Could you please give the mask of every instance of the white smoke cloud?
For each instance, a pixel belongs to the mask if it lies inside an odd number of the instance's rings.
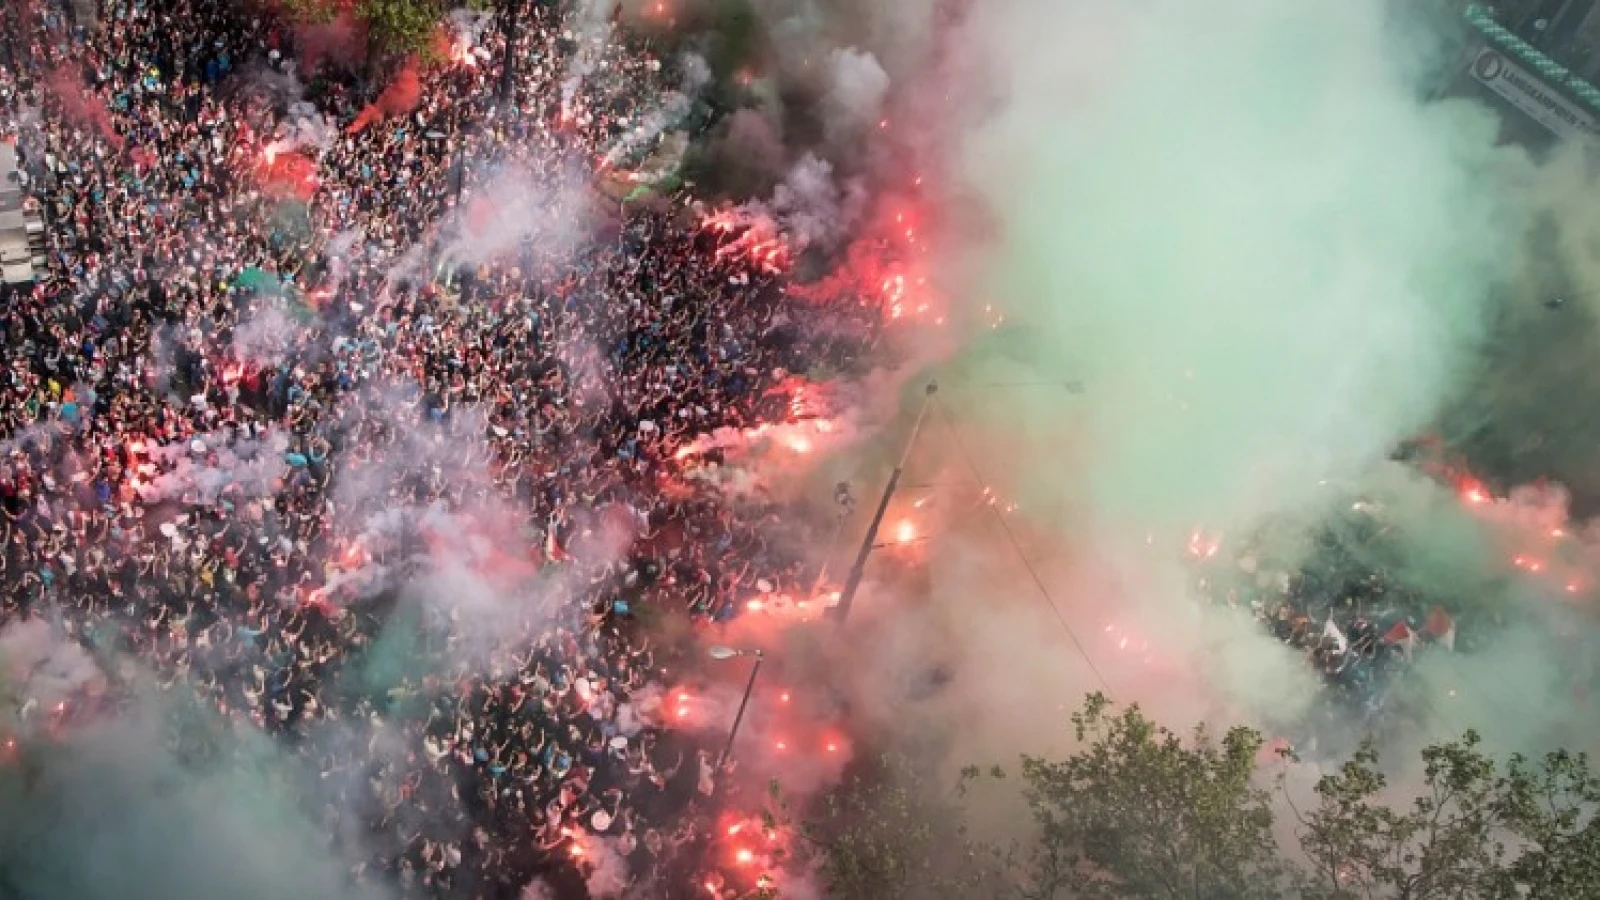
[[[439,257],[451,266],[468,267],[495,260],[501,260],[518,253],[529,253],[544,260],[559,260],[573,253],[589,234],[594,220],[594,196],[577,176],[562,169],[547,170],[512,165],[501,169],[484,180],[483,185],[467,196],[445,233],[450,236],[440,246]]]
[[[710,68],[702,56],[692,53],[685,53],[678,59],[682,76],[679,90],[664,94],[655,107],[644,113],[640,121],[617,141],[605,154],[604,165],[609,168],[613,167],[650,147],[665,132],[688,116],[698,96],[711,81]]]
[[[316,158],[331,148],[339,135],[338,125],[331,120],[312,103],[298,100],[289,105],[287,115],[278,122],[274,139],[267,144],[266,151],[269,155],[283,152],[298,151],[314,151],[309,154]]]
[[[831,141],[844,142],[858,138],[866,131],[878,125],[890,86],[889,76],[871,53],[852,47],[833,50],[828,56],[829,84],[821,104],[826,130]]]
[[[64,706],[75,701],[85,691],[104,688],[107,680],[98,665],[83,647],[55,630],[46,619],[34,618],[11,623],[0,631],[0,733],[10,736],[37,728]]]
[[[867,190],[859,180],[850,179],[841,184],[830,163],[809,153],[799,159],[775,189],[770,205],[785,234],[798,248],[817,247],[824,249],[835,249],[860,220],[868,202]]]

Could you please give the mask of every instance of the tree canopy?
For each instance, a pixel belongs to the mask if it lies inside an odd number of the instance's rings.
[[[1000,847],[976,841],[965,826],[965,785],[982,778],[970,768],[954,792],[927,792],[928,774],[887,759],[864,776],[851,779],[798,814],[829,897],[851,900],[905,897],[1009,897],[1018,900],[1447,900],[1600,897],[1600,782],[1584,754],[1561,750],[1540,758],[1489,756],[1476,733],[1425,748],[1406,791],[1393,782],[1370,741],[1307,790],[1262,766],[1264,738],[1246,727],[1176,733],[1150,720],[1136,705],[1119,709],[1096,693],[1072,717],[1078,748],[1063,759],[1023,756],[1019,788],[1034,825],[1027,836]]]
[[[432,46],[434,36],[448,8],[461,3],[448,3],[444,0],[280,0],[290,17],[297,21],[310,24],[326,23],[348,13],[365,25],[370,48],[379,54],[397,56],[428,51]]]

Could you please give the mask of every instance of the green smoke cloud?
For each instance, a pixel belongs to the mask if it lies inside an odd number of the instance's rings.
[[[1399,18],[1381,1],[1292,4],[1254,0],[1199,5],[1167,0],[1119,4],[996,0],[969,17],[962,42],[994,103],[951,144],[955,185],[973,189],[994,221],[996,237],[948,247],[949,266],[975,337],[940,371],[971,456],[1068,553],[1038,569],[1061,617],[1022,610],[1036,592],[1019,567],[1006,579],[951,552],[934,561],[937,617],[957,620],[969,672],[1004,658],[1007,686],[979,673],[953,687],[978,714],[999,704],[1014,723],[1044,690],[1015,691],[1016,672],[1031,672],[1056,700],[1099,687],[1179,717],[1256,715],[1278,723],[1303,712],[1317,688],[1303,661],[1241,615],[1198,612],[1193,568],[1182,549],[1195,529],[1224,541],[1217,565],[1262,593],[1331,552],[1352,577],[1377,568],[1417,602],[1449,601],[1483,640],[1469,653],[1425,659],[1410,684],[1419,702],[1395,705],[1430,738],[1469,724],[1525,736],[1570,712],[1558,660],[1531,652],[1551,631],[1575,627],[1545,592],[1508,578],[1503,529],[1462,509],[1450,486],[1387,458],[1399,442],[1438,426],[1446,409],[1491,430],[1505,409],[1469,399],[1475,389],[1504,402],[1488,365],[1528,274],[1527,237],[1540,221],[1567,234],[1575,216],[1553,217],[1555,170],[1498,141],[1498,114],[1473,98],[1441,98],[1438,87],[1459,63],[1442,31]],[[1158,663],[1117,655],[1136,630]],[[1371,504],[1359,529],[1335,527],[1363,497]],[[995,383],[1029,387],[961,391]]]

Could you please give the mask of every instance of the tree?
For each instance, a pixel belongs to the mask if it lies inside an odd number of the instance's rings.
[[[1316,788],[1319,806],[1301,819],[1300,842],[1316,878],[1306,895],[1312,900],[1378,897],[1400,900],[1441,900],[1445,898],[1600,897],[1600,827],[1594,816],[1600,801],[1600,783],[1591,772],[1585,756],[1558,750],[1537,763],[1519,755],[1511,758],[1500,775],[1495,762],[1479,749],[1480,736],[1470,731],[1460,740],[1423,749],[1423,792],[1406,807],[1391,807],[1380,800],[1388,781],[1378,767],[1378,755],[1369,742],[1337,772],[1321,779]]]
[[[922,786],[938,781],[906,761],[888,762],[851,779],[803,812],[799,830],[808,840],[832,898],[971,897],[1062,900],[1505,900],[1600,897],[1600,782],[1584,755],[1562,750],[1537,759],[1514,755],[1502,764],[1483,751],[1476,733],[1422,750],[1420,787],[1412,796],[1391,783],[1370,740],[1336,770],[1318,780],[1305,811],[1280,775],[1276,797],[1259,765],[1262,737],[1248,728],[1232,728],[1219,739],[1202,727],[1185,738],[1152,722],[1135,706],[1115,712],[1105,697],[1095,693],[1072,718],[1081,747],[1061,761],[1023,756],[1020,785],[1034,828],[1005,850],[984,845],[966,831],[964,802],[977,771],[968,769],[954,795],[930,793]],[[1288,849],[1278,846],[1275,810],[1282,808],[1296,838]]]
[[[1521,844],[1524,851],[1499,875],[1502,894],[1516,888],[1532,897],[1575,897],[1600,895],[1600,816],[1600,780],[1592,773],[1586,756],[1562,750],[1548,754],[1537,766],[1523,757],[1513,757],[1509,765],[1501,807],[1503,824]]]
[[[443,0],[357,0],[358,15],[368,25],[371,42],[380,55],[400,55],[429,52],[433,47],[434,38],[445,11]]]
[[[902,756],[886,755],[873,762],[868,771],[853,775],[800,810],[791,810],[775,783],[772,794],[777,809],[773,823],[800,837],[797,865],[814,867],[831,900],[865,900],[996,897],[1002,858],[992,849],[977,844],[968,837],[961,800],[975,772],[967,771],[950,791],[928,791],[930,773]]]
[[[1282,898],[1287,872],[1276,851],[1270,793],[1254,782],[1256,759],[1264,741],[1252,729],[1232,728],[1218,742],[1202,726],[1188,740],[1149,721],[1135,705],[1115,715],[1106,696],[1094,693],[1072,719],[1082,750],[1060,762],[1025,756],[1022,765],[1024,793],[1038,830],[1022,880],[1021,896],[1035,900],[1066,896],[1077,898],[1213,898],[1231,900]]]
[[[331,23],[342,15],[350,15],[365,25],[368,44],[379,56],[396,57],[431,51],[438,28],[447,8],[447,0],[279,0],[293,21],[309,24]]]
[[[1386,805],[1379,797],[1387,788],[1387,778],[1378,768],[1378,755],[1369,740],[1337,771],[1320,779],[1315,789],[1319,805],[1301,820],[1300,842],[1315,876],[1307,892],[1311,898],[1393,897],[1408,900],[1498,896],[1494,884],[1505,857],[1505,848],[1496,838],[1496,784],[1493,762],[1478,750],[1478,736],[1469,732],[1463,740],[1424,749],[1424,791],[1406,807]]]

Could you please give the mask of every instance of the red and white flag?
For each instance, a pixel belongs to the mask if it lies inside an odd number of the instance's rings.
[[[546,529],[544,552],[547,561],[551,563],[561,563],[570,557],[560,545],[557,533],[560,522],[553,517]]]
[[[1456,630],[1453,618],[1446,613],[1442,606],[1435,606],[1429,613],[1423,630],[1436,642],[1453,651],[1455,642]]]
[[[1418,640],[1417,633],[1403,620],[1398,622],[1380,638],[1382,642],[1399,646],[1405,654],[1409,658]]]

